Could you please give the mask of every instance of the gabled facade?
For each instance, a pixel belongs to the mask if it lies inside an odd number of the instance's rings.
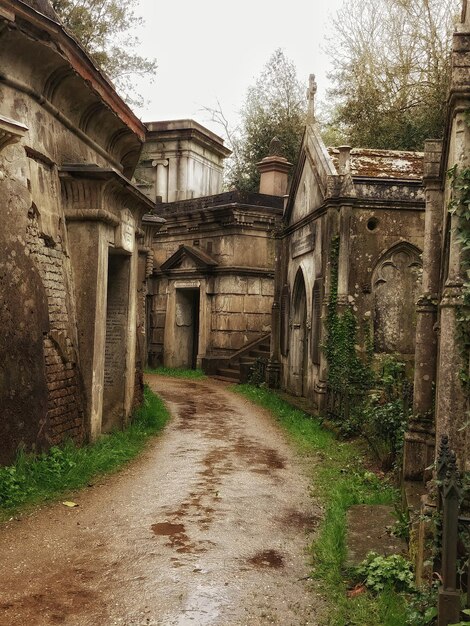
[[[397,353],[408,360],[414,356],[414,308],[421,276],[424,223],[424,200],[422,186],[422,154],[403,152],[351,149],[347,147],[327,149],[320,138],[311,107],[298,163],[283,220],[283,229],[278,241],[275,300],[273,311],[273,332],[269,372],[270,384],[278,384],[291,393],[311,399],[321,411],[325,408],[328,384],[328,366],[325,355],[327,307],[334,279],[338,310],[352,309],[357,322],[359,337],[359,351],[365,350],[366,337],[371,336],[375,353]]]

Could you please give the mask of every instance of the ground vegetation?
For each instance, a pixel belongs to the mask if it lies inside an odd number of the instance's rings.
[[[161,431],[169,419],[169,414],[163,402],[146,387],[144,393],[144,402],[134,413],[131,423],[127,428],[102,436],[94,443],[79,448],[71,441],[62,446],[54,446],[49,451],[38,455],[26,454],[20,450],[15,464],[0,468],[0,520],[5,519],[27,506],[62,497],[72,490],[84,487],[101,475],[116,471],[142,451],[151,436]]]

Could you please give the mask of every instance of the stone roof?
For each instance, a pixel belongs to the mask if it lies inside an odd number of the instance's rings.
[[[372,149],[352,149],[350,155],[350,167],[352,175],[362,177],[384,178],[414,180],[420,180],[423,175],[423,152],[399,151]],[[334,163],[337,170],[338,168],[338,158],[339,152],[338,148],[328,148],[328,151]]]
[[[60,22],[57,15],[52,7],[51,3],[47,0],[22,0],[22,2],[42,14],[57,22]]]

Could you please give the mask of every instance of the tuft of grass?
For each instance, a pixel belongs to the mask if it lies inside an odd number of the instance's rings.
[[[153,374],[180,378],[193,379],[203,379],[207,378],[204,372],[200,369],[171,368],[162,366],[157,368],[152,369],[148,368],[144,371],[148,374]]]
[[[0,467],[0,521],[27,506],[58,498],[68,492],[86,486],[90,481],[98,476],[116,471],[133,458],[144,448],[149,438],[162,430],[170,417],[163,401],[146,386],[144,390],[144,402],[134,413],[132,421],[126,429],[102,436],[94,443],[79,448],[72,442],[52,447],[48,452],[37,455],[28,455],[20,451],[14,464],[7,467]]]
[[[367,591],[350,599],[347,595],[348,579],[343,567],[346,555],[346,514],[349,507],[358,504],[392,504],[398,500],[398,492],[394,487],[365,468],[363,453],[355,442],[339,442],[333,433],[324,429],[318,420],[293,407],[271,390],[247,385],[237,385],[233,390],[269,410],[294,442],[301,453],[312,458],[312,495],[323,505],[324,517],[311,550],[313,567],[312,576],[320,582],[320,587],[328,602],[329,608],[325,623],[331,626],[397,626],[406,624],[406,610],[403,596],[389,589],[377,594]]]

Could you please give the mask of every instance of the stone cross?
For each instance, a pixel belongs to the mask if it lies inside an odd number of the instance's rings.
[[[307,123],[313,123],[315,120],[315,95],[317,91],[317,85],[315,79],[315,75],[310,73],[309,80],[309,86],[307,90],[308,109],[307,110]]]

